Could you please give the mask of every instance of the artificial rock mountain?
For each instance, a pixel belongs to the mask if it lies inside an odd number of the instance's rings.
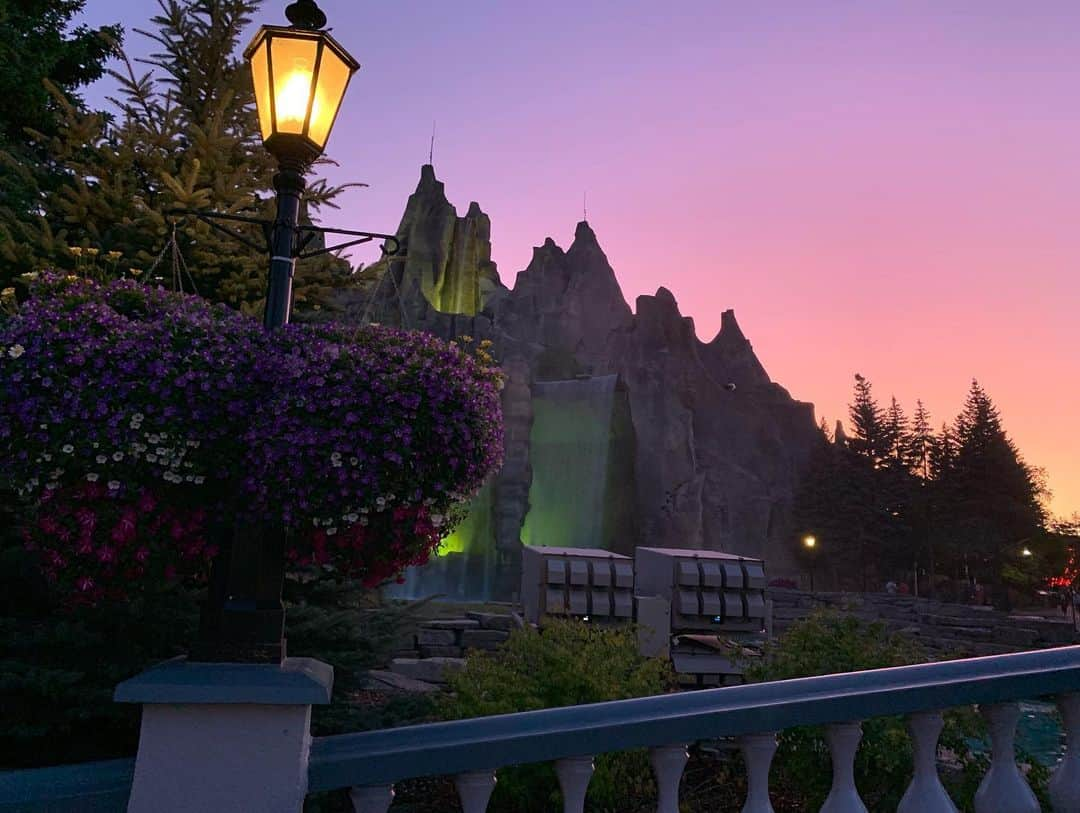
[[[772,575],[795,572],[790,511],[800,469],[819,437],[811,404],[796,401],[767,375],[730,310],[723,311],[721,331],[708,344],[697,339],[692,318],[682,316],[673,294],[661,286],[654,296],[640,296],[632,312],[590,225],[581,221],[568,251],[548,237],[510,289],[503,285],[491,257],[491,222],[474,201],[460,218],[430,166],[423,167],[418,188],[409,198],[397,235],[405,248],[405,258],[376,263],[363,271],[360,285],[338,293],[333,308],[348,321],[373,321],[425,330],[444,338],[466,335],[490,341],[508,379],[503,395],[506,442],[505,464],[491,485],[490,534],[497,553],[493,597],[509,597],[516,588],[523,528],[529,511],[533,472],[531,447],[536,393],[547,381],[573,382],[615,376],[603,535],[592,544],[630,553],[636,544],[718,550],[765,557]],[[562,545],[566,539],[542,538],[529,543]]]

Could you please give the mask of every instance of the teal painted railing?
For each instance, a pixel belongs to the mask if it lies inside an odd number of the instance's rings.
[[[0,773],[0,813],[123,813],[126,809],[134,768],[134,759],[119,759],[107,761]]]
[[[649,747],[660,790],[659,812],[677,811],[679,783],[690,743],[724,737],[736,738],[747,761],[750,793],[744,813],[768,812],[768,774],[777,732],[797,725],[824,724],[834,763],[834,787],[825,810],[838,813],[863,810],[850,771],[860,736],[859,721],[874,717],[907,714],[916,752],[915,776],[900,813],[954,811],[937,778],[935,759],[941,709],[978,704],[990,723],[994,762],[976,804],[976,812],[1003,810],[1037,813],[1038,807],[1015,763],[1013,743],[1019,700],[1054,697],[1062,709],[1070,745],[1050,787],[1055,811],[1080,811],[1080,646],[700,691],[313,739],[309,765],[309,792],[350,788],[357,813],[381,813],[390,807],[393,783],[418,776],[455,775],[465,813],[483,813],[500,767],[553,760],[564,793],[564,812],[580,813],[596,753]],[[133,760],[0,773],[0,812],[55,813],[124,811],[132,777]]]
[[[654,749],[654,764],[696,742],[724,737],[740,738],[745,753],[765,769],[757,789],[767,805],[767,775],[775,740],[769,749],[767,740],[776,732],[798,725],[825,724],[834,735],[834,764],[841,750],[854,758],[859,721],[880,716],[909,715],[917,729],[915,743],[932,735],[930,755],[936,752],[935,712],[946,708],[979,704],[992,726],[1003,730],[994,742],[999,752],[1009,749],[1008,761],[1014,767],[1011,729],[1005,732],[1016,701],[1041,697],[1065,698],[1080,692],[1080,646],[681,693],[653,697],[319,738],[313,741],[309,771],[309,791],[354,787],[354,804],[361,813],[387,810],[392,784],[402,779],[438,775],[468,777],[472,788],[480,782],[493,788],[497,769],[508,765],[552,761],[557,765],[588,764],[589,771],[579,771],[586,786],[593,756],[600,753],[645,747]],[[1080,800],[1080,753],[1065,756],[1078,766],[1074,777],[1067,777]],[[465,810],[484,811],[487,798]],[[674,799],[682,766],[674,776]],[[852,806],[829,808],[836,811],[859,810]],[[743,810],[770,810],[765,806],[749,806]],[[565,807],[566,812],[580,810],[576,803]],[[854,784],[842,793],[854,795]]]

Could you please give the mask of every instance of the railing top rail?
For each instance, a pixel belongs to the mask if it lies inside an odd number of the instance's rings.
[[[747,685],[318,738],[313,743],[309,774],[311,791],[370,784],[384,784],[411,777],[449,774],[648,746],[690,743],[703,739],[785,729],[799,725],[837,722],[1080,691],[1080,645],[1061,648]]]
[[[134,769],[134,759],[129,758],[45,768],[0,772],[0,813],[52,813],[75,810],[85,813],[122,813],[126,810]]]

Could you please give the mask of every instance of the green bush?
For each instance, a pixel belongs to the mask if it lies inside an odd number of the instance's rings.
[[[748,681],[770,681],[908,665],[930,660],[924,650],[912,640],[888,633],[883,624],[864,622],[855,617],[819,611],[795,625],[776,642],[767,647],[764,659],[747,667]],[[896,809],[912,776],[912,746],[902,717],[879,717],[863,721],[863,735],[855,762],[855,782],[869,810]],[[819,808],[830,790],[832,764],[821,726],[791,728],[781,733],[773,770],[777,786],[802,799],[809,810]],[[972,797],[989,765],[985,754],[972,752],[971,741],[985,737],[985,725],[971,707],[946,710],[940,746],[955,755],[955,760],[943,773],[943,781],[960,810],[972,810]],[[1028,778],[1040,799],[1043,795],[1048,772],[1031,760],[1033,766]]]
[[[638,654],[636,632],[630,627],[606,627],[572,621],[552,620],[541,633],[531,629],[516,630],[497,652],[472,654],[463,670],[449,677],[450,694],[444,703],[441,714],[447,719],[458,719],[662,694],[674,686],[674,675],[667,660],[645,658]],[[596,770],[589,787],[588,810],[621,813],[638,809],[656,793],[646,751],[641,750],[600,755],[596,758]],[[557,781],[551,764],[517,766],[500,770],[491,810],[519,813],[544,813],[559,806]]]

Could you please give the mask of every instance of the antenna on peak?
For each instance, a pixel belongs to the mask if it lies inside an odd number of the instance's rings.
[[[587,221],[588,217],[587,216],[587,191],[583,193],[583,220]]]
[[[432,130],[429,151],[429,164],[433,166],[433,155],[435,138],[436,130],[436,122],[433,118]]]

